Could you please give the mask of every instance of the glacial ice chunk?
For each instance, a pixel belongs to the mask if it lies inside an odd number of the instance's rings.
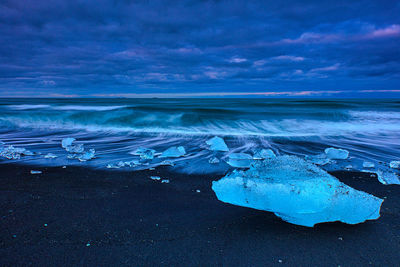
[[[68,152],[73,153],[82,153],[84,151],[84,147],[83,144],[79,144],[75,145],[68,146],[64,149]]]
[[[391,172],[385,172],[381,170],[378,170],[376,174],[377,174],[379,182],[380,182],[385,185],[395,184],[399,184],[400,186],[400,180],[399,176],[395,173]]]
[[[72,143],[77,139],[73,138],[66,138],[62,139],[61,145],[67,152],[72,153],[81,153],[84,151],[84,147],[83,144],[72,145],[74,144]]]
[[[269,158],[276,157],[275,153],[270,149],[262,149],[257,151],[256,151],[253,157],[253,159],[265,159]]]
[[[396,169],[400,169],[400,161],[391,161],[390,163],[390,167]]]
[[[67,147],[71,146],[74,141],[77,139],[74,138],[64,138],[63,140],[62,138],[61,144],[62,148],[66,149]]]
[[[175,147],[171,147],[164,151],[159,157],[162,158],[170,157],[173,158],[184,156],[186,153],[185,148],[182,146],[178,146],[180,147],[173,146]]]
[[[327,157],[327,158],[332,159],[347,159],[349,154],[348,150],[341,149],[331,148],[333,147],[325,149],[325,153]]]
[[[246,153],[232,153],[229,155],[229,159],[227,162],[230,166],[240,168],[246,168],[250,167],[250,166],[253,161],[253,157],[250,155]]]
[[[161,179],[161,183],[167,183],[171,182],[167,179],[163,179],[162,181]]]
[[[363,163],[363,167],[366,168],[374,168],[375,166],[376,165],[372,162],[364,161]]]
[[[156,151],[153,149],[143,148],[139,148],[129,154],[140,156],[141,159],[153,159]]]
[[[273,212],[277,216],[290,223],[311,227],[318,223],[338,221],[350,224],[355,224],[379,218],[380,208],[383,200],[364,192],[356,190],[342,183],[337,179],[315,165],[295,156],[287,155],[255,162],[248,171],[234,171],[218,181],[214,181],[212,185],[213,190],[220,201],[235,205]]]
[[[171,161],[169,160],[165,160],[161,162],[158,164],[161,166],[174,166],[174,163]]]
[[[209,150],[217,151],[221,151],[225,152],[229,151],[229,149],[224,141],[224,139],[220,137],[216,136],[206,141],[206,144],[209,145]]]
[[[150,179],[159,181],[160,179],[161,181],[161,177],[157,176],[150,176]]]
[[[125,163],[121,161],[120,161],[116,164],[109,164],[105,167],[108,168],[112,168],[110,169],[114,168],[116,169],[120,168],[125,167]]]
[[[88,149],[90,150],[85,152],[81,154],[80,154],[76,157],[78,160],[82,162],[93,159],[95,156],[95,149]]]
[[[34,153],[24,148],[17,148],[11,145],[4,147],[0,147],[0,156],[9,159],[20,159],[22,155],[23,156],[30,156],[34,155]]]
[[[30,173],[33,174],[41,174],[42,172],[43,171],[31,170]]]
[[[216,164],[220,162],[220,160],[219,159],[215,157],[211,157],[209,160],[209,163],[212,164]]]

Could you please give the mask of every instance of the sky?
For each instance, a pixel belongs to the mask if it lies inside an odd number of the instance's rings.
[[[64,0],[0,0],[0,97],[139,97],[168,96],[184,97],[231,96],[253,96],[384,97],[400,97],[400,1],[331,1],[284,1],[238,1],[234,0],[206,1],[134,1],[88,0],[84,1]]]

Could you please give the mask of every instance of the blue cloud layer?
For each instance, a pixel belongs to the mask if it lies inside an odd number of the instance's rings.
[[[174,93],[178,94],[211,92],[324,91],[399,90],[400,85],[400,5],[398,1],[179,1],[73,1],[12,0],[0,2],[0,96],[48,95],[85,95]]]

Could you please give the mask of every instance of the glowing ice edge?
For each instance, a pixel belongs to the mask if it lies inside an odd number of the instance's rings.
[[[243,171],[234,171],[218,181],[214,181],[212,185],[213,190],[220,201],[235,205],[273,212],[285,221],[293,224],[311,227],[318,223],[339,221],[349,224],[357,224],[369,220],[374,220],[380,217],[380,208],[383,200],[367,193],[356,190],[342,183],[337,179],[315,165],[295,156],[286,155],[255,162],[250,169]]]

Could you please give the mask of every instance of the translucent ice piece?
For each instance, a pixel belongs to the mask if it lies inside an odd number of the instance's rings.
[[[42,172],[43,171],[31,170],[30,173],[33,174],[41,174]]]
[[[77,139],[73,138],[64,138],[63,140],[62,138],[61,146],[65,149],[69,146],[73,145],[71,144]]]
[[[78,160],[82,162],[85,161],[93,159],[95,156],[95,149],[88,149],[90,150],[85,152],[81,154],[80,154],[76,157]]]
[[[220,160],[219,159],[215,157],[211,157],[209,160],[209,163],[212,164],[216,164],[220,162]]]
[[[376,165],[372,162],[364,161],[363,163],[363,167],[366,168],[374,168],[375,166]]]
[[[229,159],[227,162],[230,166],[240,168],[246,168],[250,167],[250,166],[253,161],[253,157],[250,155],[246,153],[232,153],[229,155]]]
[[[247,171],[234,171],[218,181],[213,181],[212,188],[220,201],[236,205],[262,210],[274,212],[277,216],[290,223],[311,227],[318,223],[326,222],[339,221],[350,224],[355,224],[379,218],[380,208],[383,200],[364,192],[356,190],[342,183],[337,179],[315,165],[295,156],[278,156],[278,157],[256,162]]]
[[[263,149],[256,151],[256,152],[253,157],[253,159],[265,159],[269,158],[276,157],[275,153],[270,149]]]
[[[400,186],[400,180],[399,176],[395,173],[391,172],[385,172],[381,170],[378,170],[377,173],[378,179],[382,184],[386,185],[395,184],[399,184]]]
[[[391,168],[400,169],[400,161],[392,161],[391,160],[390,165]]]
[[[333,147],[325,149],[325,153],[327,157],[327,158],[332,159],[347,159],[349,154],[348,150],[341,149],[331,148]]]
[[[178,146],[180,147],[171,147],[164,151],[159,157],[162,158],[169,157],[174,158],[183,156],[187,153],[186,152],[183,146]]]
[[[144,148],[139,148],[129,154],[140,156],[141,159],[153,159],[156,151],[152,149]]]
[[[209,149],[215,151],[222,151],[226,152],[230,150],[229,149],[224,141],[224,139],[220,137],[216,136],[206,141],[206,144],[209,145]]]

